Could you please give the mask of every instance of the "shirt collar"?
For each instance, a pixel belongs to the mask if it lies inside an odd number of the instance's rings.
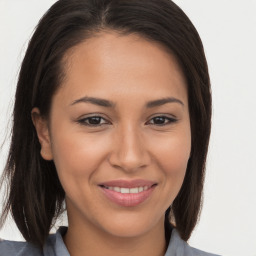
[[[46,255],[61,256],[70,256],[70,255],[64,243],[63,238],[63,237],[67,231],[68,227],[64,226],[61,226],[56,233],[56,235],[50,235],[49,240],[49,242],[51,246],[51,248],[53,248],[52,254],[49,253],[50,248],[49,247],[44,248],[44,254]],[[176,256],[182,255],[183,251],[184,243],[181,239],[176,229],[175,228],[171,228],[171,235],[165,256],[174,255],[178,255]]]

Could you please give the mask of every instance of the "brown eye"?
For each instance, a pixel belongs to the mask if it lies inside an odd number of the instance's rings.
[[[99,116],[92,116],[90,117],[89,117],[78,120],[78,123],[82,125],[91,126],[100,126],[108,123],[103,123],[100,121],[105,120],[103,117]]]
[[[177,119],[168,117],[166,116],[159,116],[152,118],[150,121],[154,120],[154,123],[152,124],[159,126],[163,126],[168,125],[177,121]]]

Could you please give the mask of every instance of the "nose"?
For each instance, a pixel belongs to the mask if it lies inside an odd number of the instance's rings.
[[[134,127],[127,127],[118,131],[117,130],[114,138],[112,151],[109,158],[109,161],[112,166],[119,168],[126,172],[133,172],[137,171],[141,168],[145,167],[149,165],[151,160],[150,155],[147,149],[145,141],[143,141],[142,134]]]

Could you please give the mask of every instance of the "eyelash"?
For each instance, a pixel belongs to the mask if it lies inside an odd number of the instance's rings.
[[[106,119],[100,116],[92,116],[90,117],[84,118],[77,121],[79,124],[91,127],[98,127],[103,125],[105,124],[90,124],[86,123],[86,120],[89,120],[95,118],[101,119],[105,120]],[[164,124],[156,125],[157,126],[162,126],[171,125],[171,124],[176,122],[179,121],[175,118],[168,117],[163,115],[159,115],[161,116],[156,116],[151,119],[152,120],[158,118],[165,118],[163,119],[168,120],[168,122]]]

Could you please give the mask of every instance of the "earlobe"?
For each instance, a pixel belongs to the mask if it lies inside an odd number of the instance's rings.
[[[47,120],[41,116],[40,111],[38,108],[33,108],[31,112],[31,115],[32,121],[36,130],[38,139],[40,143],[41,147],[41,151],[40,152],[43,159],[48,160],[53,160],[53,159],[50,134]]]

